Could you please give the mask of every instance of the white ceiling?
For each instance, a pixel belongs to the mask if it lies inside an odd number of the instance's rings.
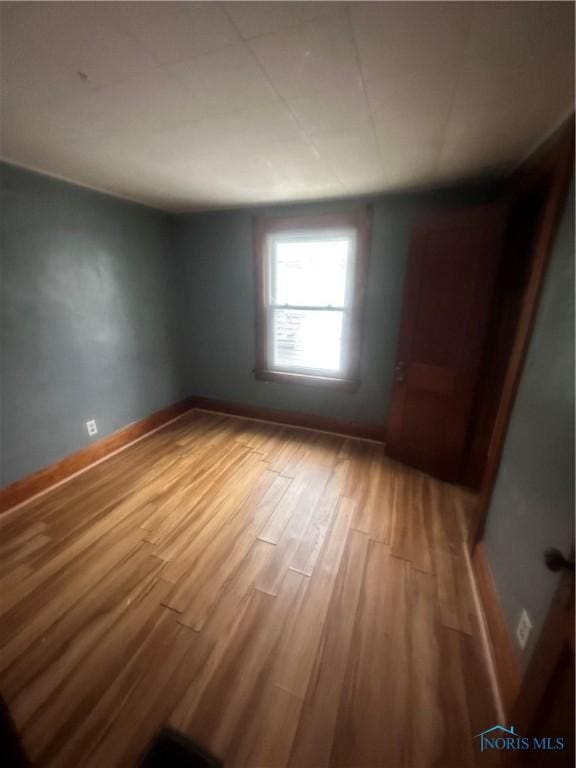
[[[567,2],[2,2],[1,155],[10,161],[169,210],[191,210],[266,202],[337,197],[436,184],[513,167],[573,109],[574,5]]]

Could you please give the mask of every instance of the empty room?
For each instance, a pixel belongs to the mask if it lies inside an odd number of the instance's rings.
[[[13,768],[565,768],[574,766],[574,37],[574,2],[298,2],[0,2],[0,764]]]

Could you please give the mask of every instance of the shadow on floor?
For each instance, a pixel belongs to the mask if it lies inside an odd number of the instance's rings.
[[[170,729],[162,729],[156,737],[143,757],[138,764],[138,768],[223,768],[222,762],[206,752],[193,742],[178,732]]]

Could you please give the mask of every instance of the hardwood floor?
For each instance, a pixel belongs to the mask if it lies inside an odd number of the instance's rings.
[[[486,764],[472,736],[496,722],[480,644],[463,547],[469,498],[466,493],[388,460],[377,444],[194,411],[1,520],[0,569],[0,687],[34,766],[131,767],[161,724],[183,731],[232,766],[255,768],[464,768]]]

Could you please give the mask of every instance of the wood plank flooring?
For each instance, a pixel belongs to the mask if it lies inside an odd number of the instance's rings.
[[[182,730],[233,768],[468,768],[489,763],[472,736],[496,722],[462,546],[470,500],[465,492],[388,460],[377,444],[195,411],[0,520],[0,687],[34,766],[108,768],[132,766],[162,724]]]

